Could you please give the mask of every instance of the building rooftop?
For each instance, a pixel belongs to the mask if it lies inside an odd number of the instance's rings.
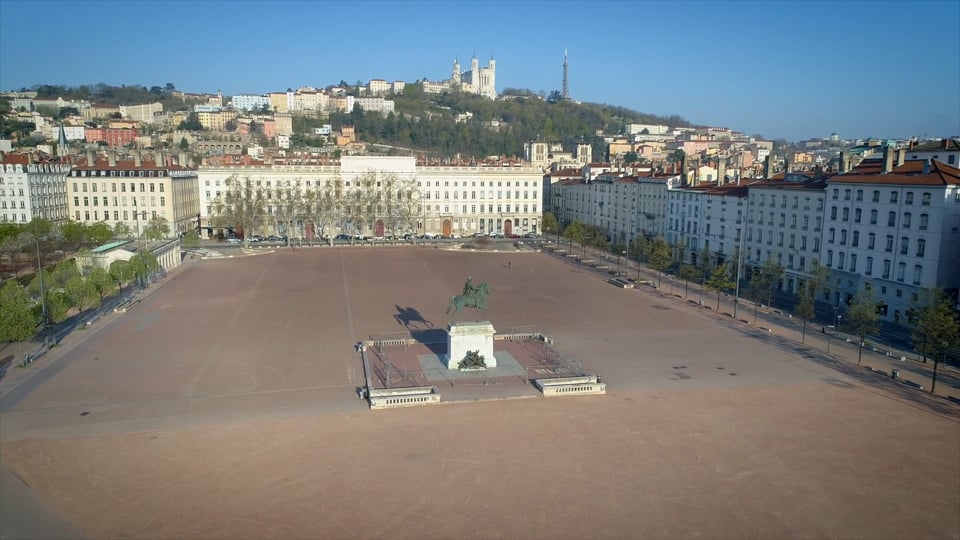
[[[878,171],[870,173],[855,169],[849,173],[833,176],[828,180],[832,183],[852,183],[875,184],[944,186],[949,185],[960,185],[960,170],[935,160],[930,162],[922,161],[909,161],[885,174]]]

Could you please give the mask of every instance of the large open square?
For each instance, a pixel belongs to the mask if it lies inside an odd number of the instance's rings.
[[[2,463],[88,537],[188,538],[662,538],[723,537],[960,538],[960,435],[957,408],[918,399],[831,362],[829,358],[649,289],[619,289],[582,267],[538,252],[473,253],[421,247],[290,249],[231,259],[191,261],[129,312],[109,317],[2,399]],[[491,284],[489,319],[499,328],[537,326],[554,338],[556,349],[607,383],[607,396],[502,400],[373,412],[356,396],[365,374],[354,345],[372,335],[447,325],[446,305],[468,275]]]

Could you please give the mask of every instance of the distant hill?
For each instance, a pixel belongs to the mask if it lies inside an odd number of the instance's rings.
[[[608,136],[622,134],[626,124],[635,123],[665,124],[674,127],[690,126],[689,122],[677,116],[663,117],[638,112],[622,107],[600,104],[565,101],[551,101],[535,95],[517,96],[494,101],[465,93],[424,94],[418,85],[407,85],[402,96],[394,96],[396,113],[384,118],[378,113],[357,111],[330,115],[329,122],[337,128],[342,125],[355,125],[358,137],[363,141],[419,151],[433,157],[445,157],[455,155],[478,157],[495,155],[522,156],[524,143],[532,141],[562,142],[568,150],[577,141],[593,144],[593,154],[598,160],[603,158],[607,147],[596,133],[598,129]],[[456,117],[468,113],[472,116],[457,123]]]
[[[663,124],[673,127],[688,127],[691,123],[678,116],[665,117],[635,111],[619,106],[558,100],[555,94],[550,99],[527,90],[506,89],[503,98],[495,101],[464,93],[424,94],[419,84],[408,84],[402,95],[393,96],[396,113],[385,118],[374,112],[331,113],[329,118],[294,117],[294,146],[322,146],[322,142],[312,136],[313,128],[329,122],[337,129],[343,125],[354,125],[359,140],[396,148],[391,153],[408,153],[412,151],[431,157],[447,157],[459,154],[463,157],[522,156],[524,143],[536,140],[562,143],[568,151],[576,141],[591,143],[596,160],[604,159],[606,147],[597,130],[608,136],[623,134],[625,124],[638,123]],[[101,83],[74,87],[59,85],[36,85],[28,90],[36,91],[39,99],[85,99],[93,102],[127,105],[161,101],[166,111],[189,110],[191,103],[171,95],[175,89],[172,83],[161,86],[112,86]]]

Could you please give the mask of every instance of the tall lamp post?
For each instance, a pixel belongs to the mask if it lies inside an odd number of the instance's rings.
[[[742,272],[744,249],[744,241],[746,234],[745,228],[739,229],[740,243],[738,250],[738,258],[736,278],[736,285],[733,312],[733,318],[736,319],[739,300],[739,295]]]
[[[620,251],[622,252],[618,252],[617,261],[617,276],[619,277],[620,273],[621,255],[625,255],[627,253],[624,251]]]
[[[48,320],[46,307],[43,274],[39,237],[33,233],[23,233],[25,234],[29,234],[34,240],[36,247],[39,282],[42,317],[41,324],[43,333],[46,333]]]
[[[141,227],[140,222],[141,222],[140,218],[141,212],[145,221],[146,218],[147,211],[138,211],[134,210],[134,215],[137,226],[138,238],[138,246],[139,256],[145,273],[146,270],[146,266],[143,254],[144,247],[141,245],[142,241]],[[141,288],[143,290],[146,286],[144,278],[146,276],[141,275],[139,280]]]
[[[842,318],[838,311],[838,307],[834,307],[835,314],[835,318],[834,320],[835,324],[832,331],[828,334],[827,347],[827,355],[830,351],[830,345],[831,339],[834,333],[836,333],[839,339],[839,320]]]

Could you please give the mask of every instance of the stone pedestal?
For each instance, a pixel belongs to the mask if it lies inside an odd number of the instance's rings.
[[[448,369],[456,370],[460,361],[465,357],[468,351],[478,351],[484,360],[487,367],[496,367],[497,363],[494,356],[493,343],[493,337],[495,333],[495,329],[489,321],[478,321],[474,322],[458,322],[450,323],[448,327],[447,354],[445,359]]]

